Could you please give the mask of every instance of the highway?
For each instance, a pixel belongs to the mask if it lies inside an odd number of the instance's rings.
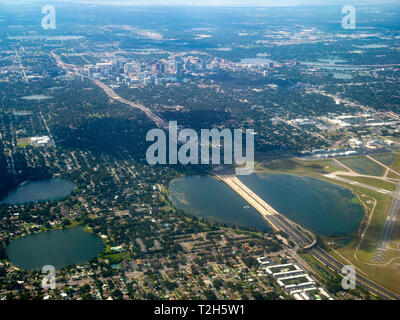
[[[22,61],[18,52],[17,49],[15,49],[15,53],[19,62],[20,67],[24,75],[24,77],[26,82],[29,82],[24,68],[22,64]]]
[[[42,120],[45,126],[52,145],[54,146],[52,147],[56,147],[56,145],[50,130],[48,126],[47,122],[44,117],[41,111],[39,112],[41,113],[39,113]]]
[[[89,79],[102,89],[103,89],[106,94],[112,99],[140,110],[144,112],[148,118],[156,123],[158,127],[165,129],[168,129],[168,125],[166,121],[162,119],[147,108],[142,105],[135,103],[134,103],[123,98],[122,98],[118,95],[110,88],[102,82],[96,79],[90,78]]]

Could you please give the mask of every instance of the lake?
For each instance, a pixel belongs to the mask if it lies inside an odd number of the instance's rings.
[[[320,58],[322,59],[317,59],[317,61],[309,62],[311,61],[299,61],[300,63],[309,67],[318,68],[316,69],[332,70],[343,71],[340,73],[342,73],[346,71],[359,71],[366,70],[365,68],[354,66],[339,66],[347,63],[347,61],[339,58]]]
[[[42,181],[29,182],[21,185],[16,189],[8,193],[5,198],[1,199],[1,203],[4,203],[12,205],[19,205],[32,202],[46,201],[59,200],[67,196],[75,189],[76,185],[71,181],[59,178],[50,178],[52,179],[40,180]]]
[[[333,73],[333,76],[335,79],[346,80],[352,79],[354,77],[350,74],[340,73]]]
[[[270,59],[262,57],[258,57],[256,58],[249,58],[241,59],[240,63],[243,64],[260,66],[265,65],[269,63],[273,63],[276,64],[276,62]]]
[[[229,47],[219,47],[217,48],[212,48],[208,50],[210,50],[223,51],[228,52],[233,50],[233,48]]]
[[[83,36],[63,35],[52,36],[44,35],[26,35],[24,36],[18,36],[8,37],[8,39],[15,40],[40,40],[53,41],[72,40],[78,40],[86,38]]]
[[[348,235],[357,231],[364,215],[363,208],[354,201],[354,196],[351,191],[343,187],[308,177],[285,175],[274,175],[258,173],[247,176],[240,176],[240,180],[278,211],[302,226],[322,235]],[[211,220],[229,222],[259,228],[262,224],[256,215],[265,223],[259,213],[253,208],[243,209],[249,205],[225,184],[210,177],[186,177],[172,182],[170,186],[170,198],[175,206]]]
[[[69,265],[79,265],[87,262],[98,255],[103,249],[103,243],[100,237],[86,232],[80,227],[74,228],[60,230],[54,230],[30,235],[13,240],[6,249],[10,260],[16,267],[26,270],[40,270],[45,265],[52,265],[58,270]]]
[[[42,95],[30,95],[32,96],[27,96],[21,97],[21,99],[26,100],[45,100],[50,99],[53,97]]]
[[[370,44],[368,45],[353,45],[354,47],[361,48],[372,49],[387,48],[388,46],[389,45],[381,44]]]
[[[331,58],[333,57],[329,58],[322,58],[318,59],[319,62],[324,63],[332,64],[343,63],[347,62],[347,61],[340,58],[335,57]]]
[[[170,184],[169,188],[170,194],[170,198],[174,206],[194,215],[206,218],[210,221],[233,225],[245,226],[271,232],[272,228],[268,224],[261,216],[260,214],[235,192],[224,183],[214,178],[208,176],[202,177],[196,176],[194,177],[186,177],[174,180]]]

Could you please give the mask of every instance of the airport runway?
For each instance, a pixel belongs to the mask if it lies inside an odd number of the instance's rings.
[[[337,173],[330,173],[323,176],[334,180],[335,180],[343,182],[348,184],[357,186],[373,191],[388,195],[394,198],[396,198],[400,197],[400,193],[394,192],[379,188],[364,184],[353,180],[347,179],[337,176]]]
[[[400,192],[400,184],[398,184],[396,190],[397,196],[393,198],[389,212],[382,231],[374,257],[374,262],[383,262],[385,258],[385,252],[390,241],[393,231],[400,209],[400,198],[399,200]]]

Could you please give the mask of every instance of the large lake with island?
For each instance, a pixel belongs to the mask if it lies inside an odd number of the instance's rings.
[[[14,240],[7,246],[7,253],[11,262],[16,266],[24,270],[41,270],[44,265],[53,265],[57,270],[70,265],[78,265],[87,262],[98,255],[103,249],[103,243],[100,237],[89,233],[85,232],[81,226],[76,228],[69,228],[62,230],[54,230],[26,236]]]
[[[32,202],[59,200],[67,196],[75,189],[76,185],[72,182],[68,180],[59,178],[52,178],[44,180],[32,182],[28,182],[19,186],[18,188],[8,193],[0,202],[12,205],[19,205]]]
[[[251,175],[238,177],[245,184],[279,212],[301,225],[319,234],[340,236],[349,235],[357,231],[364,216],[364,211],[361,205],[357,203],[355,197],[350,190],[333,184],[308,177],[279,174],[255,173]],[[176,207],[213,221],[230,224],[235,224],[262,229],[267,231],[271,229],[257,211],[248,205],[249,204],[224,183],[209,176],[197,177],[186,177],[174,180],[170,185],[170,199]]]

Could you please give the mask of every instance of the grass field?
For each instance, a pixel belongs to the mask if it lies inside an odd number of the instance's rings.
[[[85,59],[78,55],[73,56],[69,55],[68,56],[63,54],[62,56],[61,54],[61,59],[62,59],[64,63],[77,65],[82,66],[89,63],[85,60]]]
[[[372,263],[372,259],[377,247],[378,241],[384,224],[386,219],[387,213],[391,204],[392,200],[390,196],[369,190],[354,187],[353,191],[360,195],[360,198],[366,208],[371,212],[373,208],[372,199],[376,199],[376,205],[369,225],[359,249],[357,256],[362,262],[368,263]],[[342,247],[340,245],[330,246],[333,248],[341,247],[337,250],[347,258],[353,256],[360,240],[360,236],[358,232],[349,243]],[[366,227],[368,218],[366,216],[361,226]]]
[[[109,260],[109,263],[114,264],[119,263],[124,260],[128,260],[132,259],[130,252],[119,252],[121,253],[105,254],[103,258]]]
[[[398,175],[393,172],[389,172],[387,176],[388,178],[395,179],[400,179],[400,175]]]
[[[394,162],[396,158],[396,154],[390,153],[386,153],[382,154],[377,154],[371,155],[371,157],[378,161],[387,166],[391,166],[393,162]]]
[[[330,160],[307,161],[303,161],[298,159],[281,159],[283,160],[278,160],[266,162],[262,163],[261,167],[268,171],[273,172],[280,173],[305,174],[326,174],[338,171],[344,170],[334,162]]]
[[[393,248],[400,249],[400,219],[398,219],[395,224],[394,227],[392,235],[392,239],[391,239],[393,244]]]
[[[343,176],[339,175],[337,176],[342,177],[349,180],[355,181],[372,186],[390,191],[395,191],[396,187],[395,183],[387,182],[382,180],[366,177],[359,177]]]
[[[29,145],[32,145],[31,140],[28,138],[20,138],[22,139],[18,139],[17,144],[18,147],[21,148],[25,148]]]
[[[377,176],[382,176],[384,173],[384,168],[371,160],[368,159],[364,157],[355,157],[353,158],[343,158],[337,159],[341,162],[347,166],[351,169],[360,174],[366,175]]]
[[[366,262],[371,262],[374,254],[376,250],[379,238],[381,234],[392,200],[391,196],[384,195],[376,192],[370,191],[370,195],[377,200],[377,204],[372,218],[369,226],[360,247],[358,254],[359,259]]]
[[[368,277],[390,289],[397,292],[400,292],[400,269],[396,263],[376,265],[370,265],[375,263],[372,260],[377,247],[378,241],[381,234],[392,199],[392,197],[371,191],[364,191],[377,200],[377,204],[369,226],[357,254],[357,260],[354,256],[359,242],[359,237],[355,238],[346,246],[337,250],[339,253],[368,276]],[[392,259],[400,259],[400,251],[388,250],[385,259],[384,263],[388,263]]]
[[[396,157],[392,164],[390,166],[392,169],[399,173],[400,173],[400,154],[396,154]]]

